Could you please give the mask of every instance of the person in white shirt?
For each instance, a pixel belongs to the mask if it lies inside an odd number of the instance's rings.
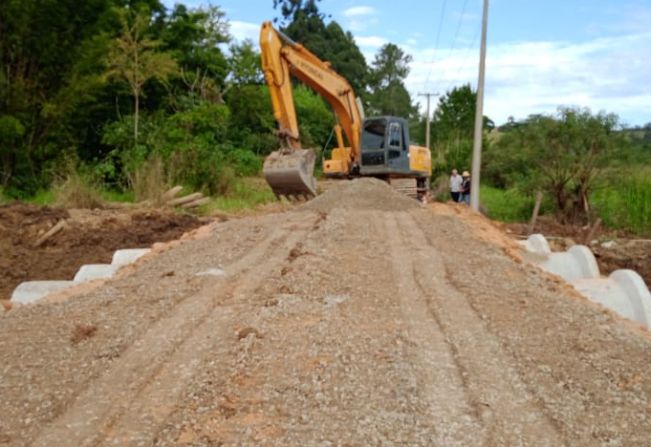
[[[452,173],[450,180],[450,191],[451,197],[454,202],[460,202],[461,187],[463,182],[463,178],[459,175],[457,170],[453,168]]]

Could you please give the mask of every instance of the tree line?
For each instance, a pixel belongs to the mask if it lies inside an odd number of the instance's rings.
[[[235,177],[258,174],[263,157],[277,148],[276,125],[260,66],[256,42],[235,42],[229,34],[228,16],[217,6],[192,8],[179,4],[168,10],[159,0],[103,0],[42,2],[35,0],[4,0],[0,6],[0,192],[11,197],[27,197],[57,181],[70,167],[108,188],[128,189],[148,165],[161,166],[168,180],[211,193],[225,193]],[[603,178],[616,180],[622,171],[648,165],[651,151],[651,124],[626,132],[615,115],[574,108],[562,108],[554,115],[535,115],[497,127],[491,119],[484,116],[485,182],[501,189],[516,189],[529,197],[537,190],[546,190],[550,208],[563,219],[585,221],[592,213],[591,194],[605,184]],[[396,115],[409,119],[413,142],[425,142],[425,118],[404,85],[413,59],[396,44],[386,43],[368,64],[352,34],[320,10],[319,0],[271,0],[276,12],[275,25],[325,61],[349,81],[363,102],[367,115]],[[467,169],[470,164],[476,94],[470,85],[458,85],[440,96],[432,117],[431,136],[435,178],[454,168]],[[294,90],[303,146],[326,150],[335,120],[324,100],[299,83]]]
[[[170,180],[212,193],[223,192],[233,176],[254,174],[259,170],[261,157],[276,149],[275,123],[267,90],[264,84],[256,44],[250,41],[234,42],[229,33],[228,18],[218,6],[191,8],[178,4],[170,11],[158,0],[105,0],[40,2],[36,0],[5,0],[0,8],[0,185],[5,195],[23,198],[49,186],[72,165],[105,185],[127,189],[140,168],[154,158],[161,161]],[[349,80],[372,113],[411,116],[417,114],[402,80],[407,76],[409,57],[395,44],[386,44],[370,68],[350,33],[320,12],[315,1],[274,1],[283,30],[324,59]],[[335,119],[323,100],[307,88],[297,85],[295,97],[304,146],[321,148],[330,133]]]

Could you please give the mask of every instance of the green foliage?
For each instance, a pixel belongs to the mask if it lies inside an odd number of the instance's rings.
[[[405,53],[395,44],[390,43],[383,46],[375,57],[370,74],[370,85],[373,90],[369,98],[369,111],[371,115],[392,115],[409,118],[417,113],[417,108],[412,105],[411,97],[403,83],[409,72],[409,64],[412,60],[411,56]]]
[[[430,139],[432,143],[432,152],[435,174],[444,173],[448,174],[452,169],[463,170],[470,170],[474,131],[474,124],[476,105],[476,93],[471,89],[470,84],[459,87],[455,87],[440,97],[432,118]],[[484,117],[484,127],[485,135],[483,143],[485,151],[490,146],[485,134],[495,126],[488,117]],[[423,135],[420,140],[424,140],[425,126],[425,116],[414,134]]]
[[[482,185],[480,192],[481,202],[482,207],[486,209],[488,216],[493,219],[508,222],[521,222],[526,221],[530,218],[534,205],[534,200],[532,196],[525,194],[516,188],[505,190],[486,185]]]
[[[541,189],[554,199],[557,215],[563,221],[584,220],[590,210],[589,197],[603,168],[612,160],[619,146],[624,144],[620,135],[615,132],[618,124],[617,116],[602,113],[594,115],[586,109],[561,108],[556,116],[535,115],[530,117],[523,123],[501,136],[487,153],[485,158],[488,176],[494,183],[509,186],[517,182],[525,185],[525,189]]]
[[[0,187],[0,205],[8,203],[11,199],[5,194],[3,189],[4,188]]]
[[[236,85],[259,84],[263,81],[260,54],[254,48],[253,42],[248,39],[239,44],[234,44],[230,46],[230,50],[231,56],[228,62],[232,80]]]
[[[25,128],[19,120],[12,116],[8,115],[0,116],[0,187],[6,187],[8,186],[13,173],[16,148],[25,133]]]
[[[651,235],[651,168],[647,167],[617,172],[608,180],[608,186],[595,191],[592,196],[592,202],[597,214],[603,221],[606,226],[617,229],[627,229],[643,235]]]
[[[157,51],[161,41],[148,38],[146,35],[150,26],[151,16],[143,11],[130,11],[123,11],[120,17],[123,32],[117,37],[109,48],[107,56],[107,70],[105,74],[107,78],[119,79],[128,83],[134,102],[134,144],[138,143],[139,103],[145,83],[153,78],[165,84],[170,76],[178,72],[178,65],[169,53]]]
[[[227,194],[218,196],[210,203],[204,207],[203,212],[209,215],[221,211],[235,212],[243,210],[247,210],[264,204],[277,201],[275,196],[264,180],[257,178],[239,178],[233,182],[230,189]]]
[[[298,86],[294,91],[294,97],[297,116],[300,118],[299,124],[303,146],[319,149],[323,147],[329,136],[335,123],[332,112],[321,97],[304,86]]]
[[[274,6],[281,9],[283,25],[282,29],[290,38],[300,43],[322,60],[330,62],[334,70],[348,80],[357,95],[364,98],[368,82],[368,67],[364,57],[350,32],[345,32],[336,21],[330,21],[326,26],[325,15],[319,11],[316,0],[274,0]]]

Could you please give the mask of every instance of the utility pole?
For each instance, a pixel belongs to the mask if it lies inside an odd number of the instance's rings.
[[[485,72],[486,44],[489,0],[484,0],[483,5],[482,32],[479,69],[479,76],[477,90],[477,97],[475,123],[474,134],[473,150],[472,169],[471,173],[472,177],[471,192],[471,208],[477,212],[479,211],[481,158],[483,127],[483,104],[484,94]]]
[[[439,94],[437,93],[432,93],[428,92],[426,93],[419,93],[418,96],[425,96],[427,99],[427,107],[426,130],[426,146],[429,150],[430,148],[430,124],[431,120],[430,109],[430,100],[431,96],[439,96]]]

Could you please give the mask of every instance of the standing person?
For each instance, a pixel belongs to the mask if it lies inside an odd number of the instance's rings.
[[[462,179],[463,179],[461,187],[461,201],[466,204],[470,205],[471,182],[471,177],[469,171],[464,171],[462,175]]]
[[[461,189],[463,180],[456,169],[453,169],[449,184],[451,197],[454,202],[459,202],[460,200]]]

